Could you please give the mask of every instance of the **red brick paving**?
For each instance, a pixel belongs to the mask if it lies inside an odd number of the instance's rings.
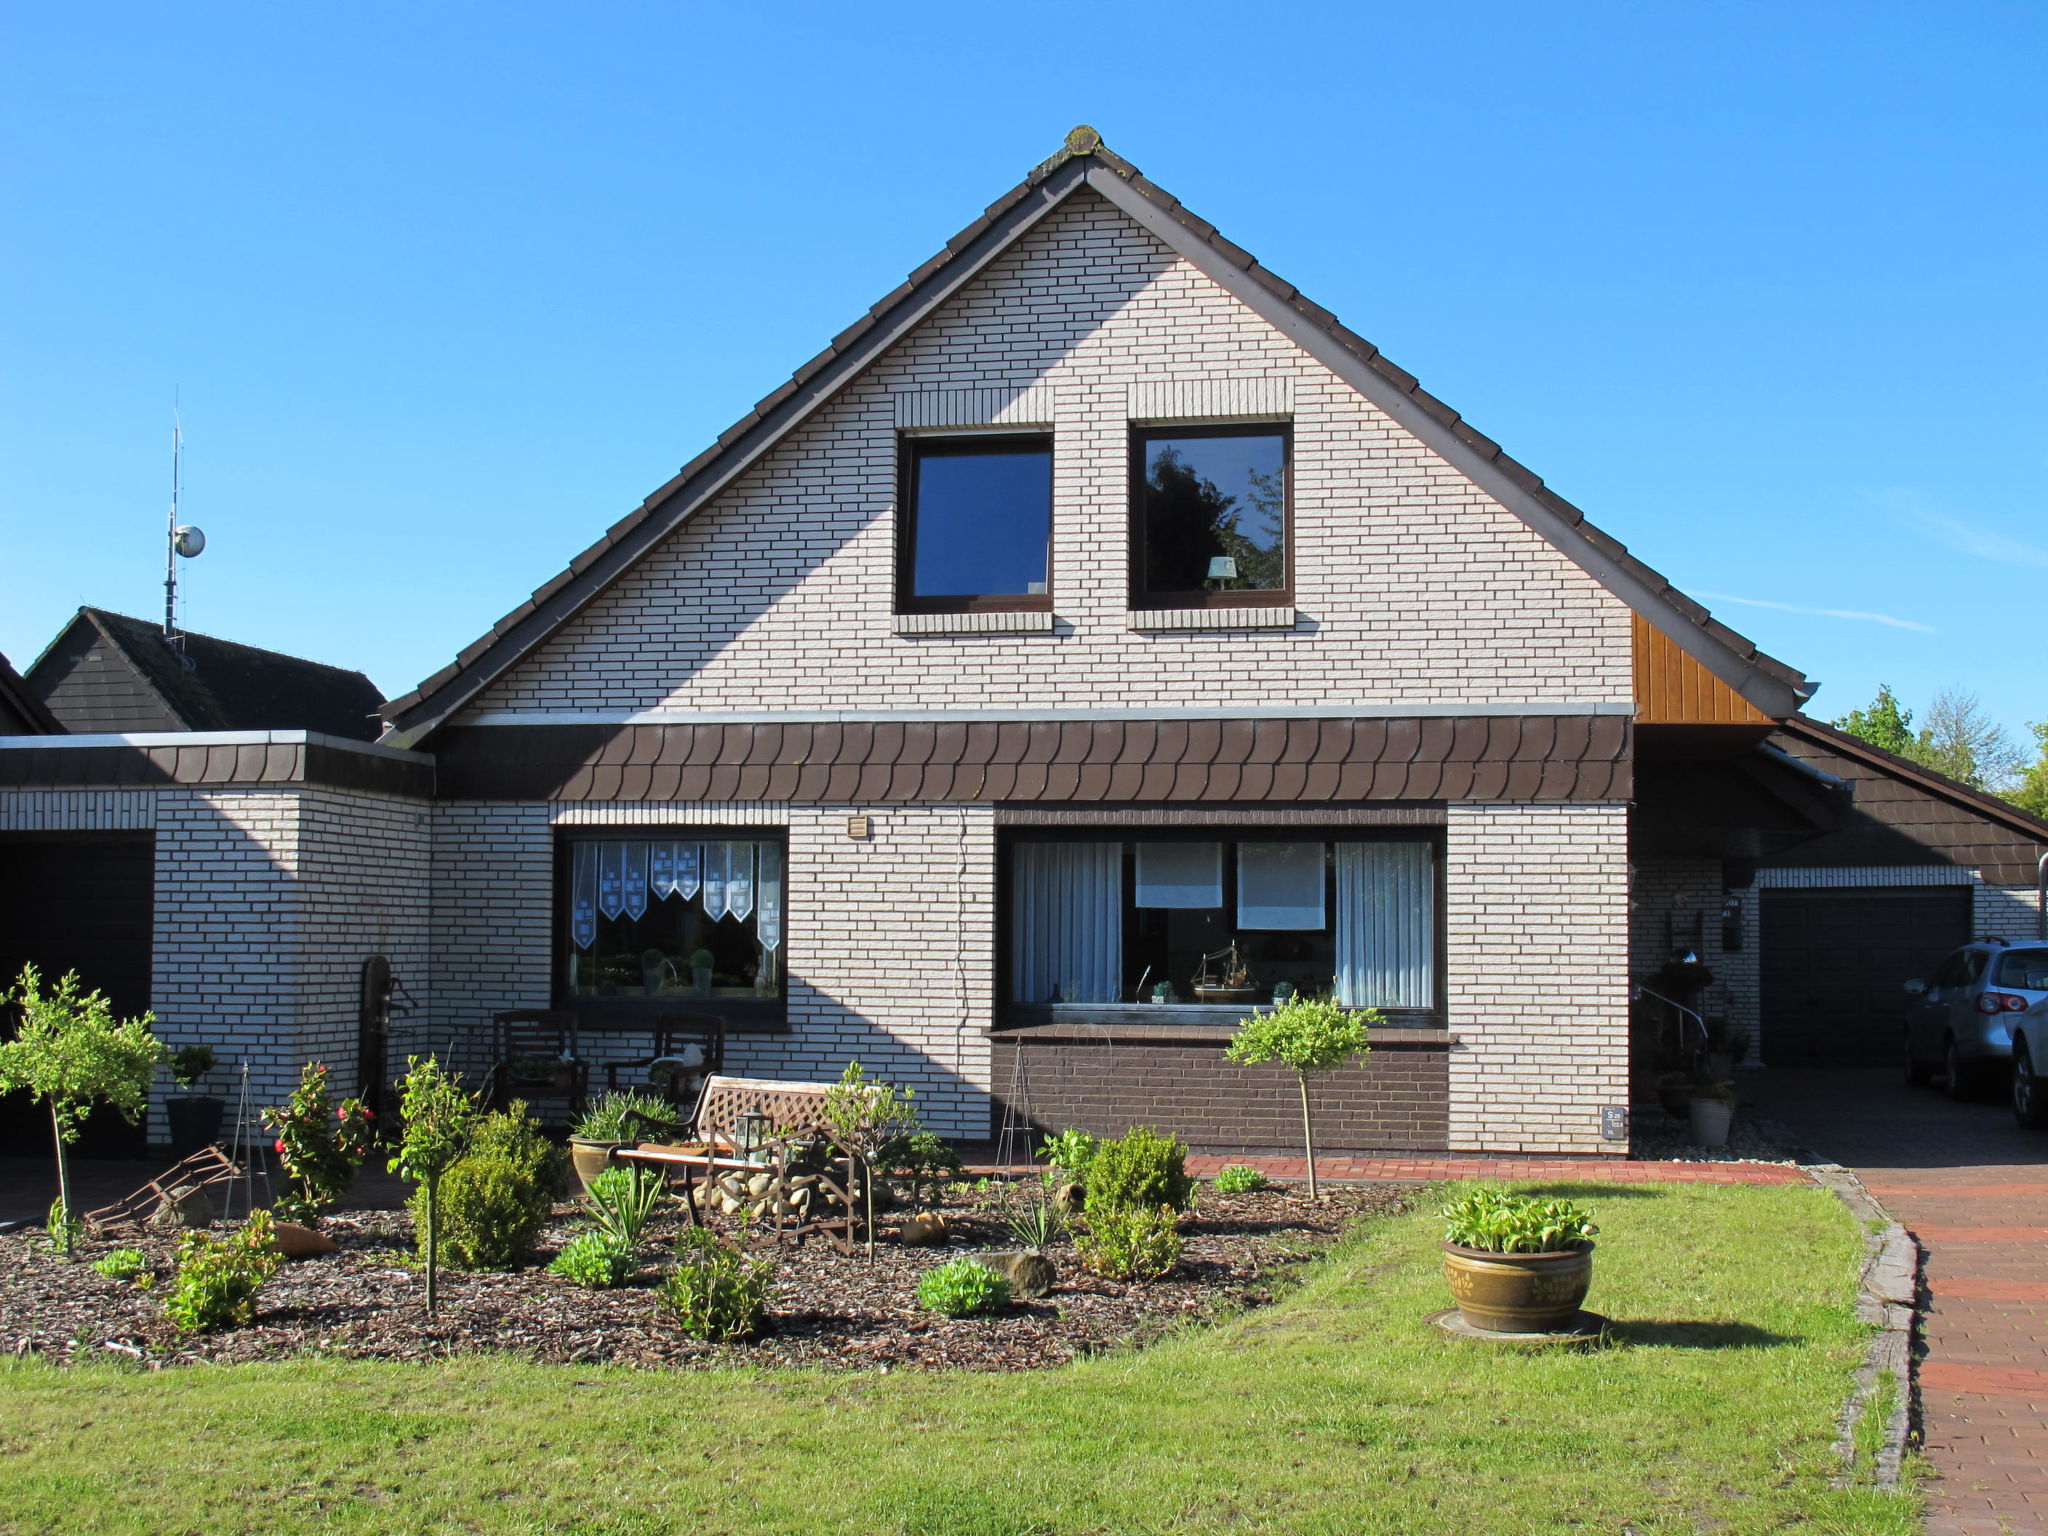
[[[2000,1103],[1954,1104],[1927,1090],[1906,1089],[1888,1072],[1781,1072],[1755,1073],[1758,1112],[1782,1122],[1812,1150],[1858,1170],[1866,1186],[1922,1242],[1927,1298],[1918,1375],[1926,1458],[1940,1478],[1927,1489],[1928,1536],[2041,1536],[2048,1531],[2048,1308],[2048,1204],[2048,1135],[2020,1131]]]
[[[1807,1181],[1799,1169],[1778,1164],[1640,1161],[1621,1158],[1494,1157],[1447,1155],[1317,1158],[1317,1177],[1335,1181],[1431,1181],[1477,1179],[1632,1183],[1653,1182],[1691,1182],[1721,1184],[1793,1184]],[[1304,1158],[1193,1156],[1188,1159],[1188,1170],[1206,1178],[1228,1163],[1253,1165],[1274,1179],[1298,1180],[1307,1177]]]

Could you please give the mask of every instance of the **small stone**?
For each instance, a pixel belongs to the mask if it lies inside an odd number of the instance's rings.
[[[905,1246],[936,1246],[944,1244],[947,1238],[947,1228],[943,1217],[935,1213],[926,1213],[912,1217],[903,1223],[898,1232],[898,1241]]]
[[[773,1176],[766,1174],[758,1174],[747,1180],[746,1192],[751,1198],[759,1199],[769,1195],[775,1184]]]
[[[339,1252],[339,1246],[334,1240],[318,1230],[295,1223],[277,1222],[271,1227],[279,1253],[288,1259],[311,1258]]]
[[[1052,1202],[1056,1207],[1070,1215],[1080,1213],[1084,1207],[1085,1197],[1082,1184],[1077,1181],[1071,1181],[1058,1185],[1052,1192]]]
[[[167,1192],[149,1221],[153,1228],[170,1231],[210,1227],[216,1219],[216,1211],[210,1195],[203,1186],[181,1185]]]
[[[1052,1261],[1042,1253],[1030,1250],[1012,1251],[975,1255],[977,1261],[1008,1281],[1012,1295],[1019,1298],[1034,1299],[1048,1294],[1057,1281],[1057,1273]]]

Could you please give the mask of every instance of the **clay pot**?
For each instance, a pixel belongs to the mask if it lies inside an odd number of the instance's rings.
[[[592,1181],[605,1171],[609,1165],[611,1152],[618,1148],[635,1144],[621,1141],[590,1141],[571,1137],[569,1144],[573,1169],[585,1195],[589,1193]]]
[[[1580,1310],[1590,1286],[1593,1244],[1572,1250],[1546,1253],[1499,1253],[1467,1248],[1445,1241],[1444,1271],[1460,1313],[1469,1326],[1494,1333],[1539,1333],[1565,1329]]]

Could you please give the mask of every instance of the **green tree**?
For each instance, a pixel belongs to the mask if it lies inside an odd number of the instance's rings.
[[[1277,1061],[1297,1073],[1299,1087],[1311,1199],[1318,1195],[1309,1088],[1309,1077],[1334,1070],[1368,1049],[1368,1027],[1383,1021],[1377,1010],[1347,1010],[1332,997],[1311,998],[1295,996],[1263,1013],[1242,1020],[1225,1053],[1229,1061],[1249,1065]]]
[[[2026,768],[2008,797],[2016,806],[2036,816],[2048,819],[2048,720],[2027,723],[2027,730],[2035,739],[2039,750],[2035,761]]]
[[[69,1254],[75,1219],[68,1175],[67,1146],[78,1139],[86,1113],[97,1103],[109,1103],[134,1124],[147,1106],[148,1091],[168,1051],[151,1032],[152,1014],[116,1022],[108,999],[99,991],[86,992],[76,972],[68,973],[46,994],[37,967],[26,965],[6,1001],[20,1010],[22,1021],[14,1039],[0,1045],[0,1091],[25,1091],[50,1108],[56,1154],[58,1197],[51,1214],[51,1234],[58,1251]]]
[[[1881,684],[1876,697],[1868,709],[1857,709],[1832,722],[1836,728],[1896,755],[1913,759],[1918,742],[1912,730],[1912,712],[1902,708],[1889,684]]]
[[[438,1241],[438,1198],[441,1176],[466,1152],[481,1113],[475,1101],[455,1078],[445,1073],[434,1056],[409,1058],[407,1075],[400,1082],[402,1131],[397,1152],[389,1161],[389,1169],[418,1181],[425,1192],[426,1311],[432,1315],[437,1303]]]
[[[2021,770],[2022,756],[2003,727],[1988,717],[1975,693],[1952,687],[1939,690],[1927,711],[1917,738],[1915,760],[1973,788],[1995,792],[2009,789]]]
[[[915,1089],[898,1089],[867,1077],[857,1060],[850,1060],[839,1081],[828,1090],[822,1112],[835,1142],[857,1162],[868,1257],[872,1260],[875,1253],[873,1182],[921,1130],[921,1123],[914,1105]]]

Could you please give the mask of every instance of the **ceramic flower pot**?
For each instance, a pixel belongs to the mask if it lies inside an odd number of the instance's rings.
[[[175,1095],[163,1101],[173,1157],[181,1159],[201,1150],[219,1139],[226,1101],[217,1097],[198,1095]]]
[[[1735,1105],[1724,1100],[1711,1098],[1692,1098],[1688,1105],[1691,1138],[1696,1145],[1713,1148],[1725,1147],[1728,1143]]]
[[[1566,1251],[1543,1253],[1500,1253],[1468,1248],[1444,1241],[1444,1272],[1460,1314],[1471,1327],[1493,1332],[1514,1333],[1554,1332],[1568,1327],[1580,1310],[1590,1286],[1593,1244]]]
[[[591,1184],[609,1165],[611,1152],[617,1148],[635,1144],[621,1141],[597,1141],[571,1137],[569,1144],[573,1170],[584,1192],[588,1194]]]

